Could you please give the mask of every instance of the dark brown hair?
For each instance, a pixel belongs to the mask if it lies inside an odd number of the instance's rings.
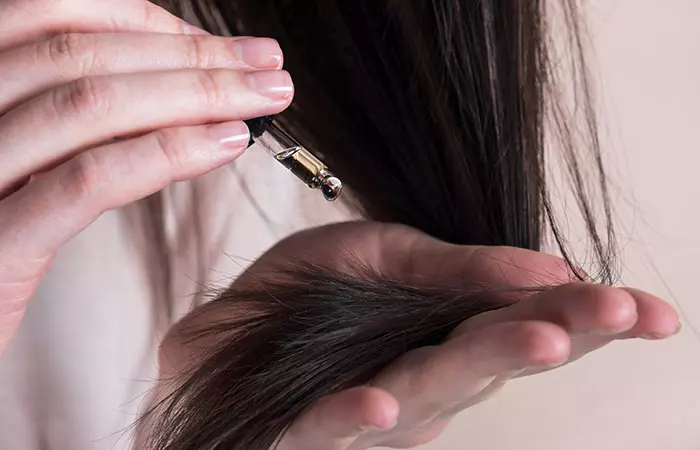
[[[352,205],[369,219],[409,225],[441,240],[460,245],[503,245],[539,250],[548,230],[574,272],[580,277],[554,214],[545,167],[546,129],[557,139],[556,153],[566,165],[590,243],[588,278],[608,283],[614,279],[614,249],[610,210],[584,60],[579,8],[574,0],[562,0],[550,6],[542,0],[356,0],[322,0],[306,2],[282,0],[182,0],[167,5],[186,19],[215,33],[276,37],[285,51],[285,65],[295,80],[296,96],[292,107],[279,118],[286,129],[319,155],[350,188]],[[269,450],[293,420],[320,397],[364,382],[407,350],[440,342],[458,323],[480,312],[498,307],[489,288],[476,287],[455,292],[443,287],[407,286],[349,260],[356,268],[353,276],[303,261],[276,268],[276,275],[243,290],[234,285],[193,315],[201,315],[216,307],[232,312],[223,319],[183,331],[187,340],[215,340],[175,382],[175,389],[144,416],[149,432],[147,448],[174,450]],[[566,50],[554,56],[551,36],[552,18],[557,17],[565,34]],[[569,74],[564,85],[557,78],[561,72]]]

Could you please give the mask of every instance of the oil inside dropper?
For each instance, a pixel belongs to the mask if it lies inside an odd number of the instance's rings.
[[[309,187],[313,189],[320,189],[325,199],[332,202],[338,198],[342,190],[342,182],[330,172],[327,166],[304,147],[275,124],[270,117],[247,121],[251,134],[251,143],[258,143],[270,153],[284,166]]]

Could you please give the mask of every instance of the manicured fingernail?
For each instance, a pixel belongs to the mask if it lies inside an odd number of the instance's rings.
[[[294,87],[289,73],[283,70],[277,71],[272,71],[252,72],[245,74],[246,81],[251,89],[275,101],[286,100],[290,100],[294,93]]]
[[[276,40],[267,38],[251,38],[247,39],[235,39],[231,40],[231,45],[235,54],[245,64],[251,67],[261,69],[280,69],[282,66],[283,56],[281,48]]]
[[[246,148],[250,138],[250,134],[247,125],[241,121],[230,121],[232,122],[227,122],[210,125],[208,127],[208,131],[211,137],[219,143],[223,149],[240,151]]]

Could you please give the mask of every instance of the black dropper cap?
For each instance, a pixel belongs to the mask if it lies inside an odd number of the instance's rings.
[[[244,121],[249,128],[250,136],[250,140],[248,146],[253,145],[254,139],[260,137],[264,132],[267,127],[273,120],[271,116],[263,116],[263,117],[246,120]]]

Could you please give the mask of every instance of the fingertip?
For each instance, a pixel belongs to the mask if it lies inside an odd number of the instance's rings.
[[[680,331],[680,326],[679,315],[675,308],[662,299],[647,292],[633,288],[621,288],[634,298],[639,313],[639,317],[635,326],[628,334],[632,337],[639,337],[645,339],[655,340],[667,338],[676,334]]]

